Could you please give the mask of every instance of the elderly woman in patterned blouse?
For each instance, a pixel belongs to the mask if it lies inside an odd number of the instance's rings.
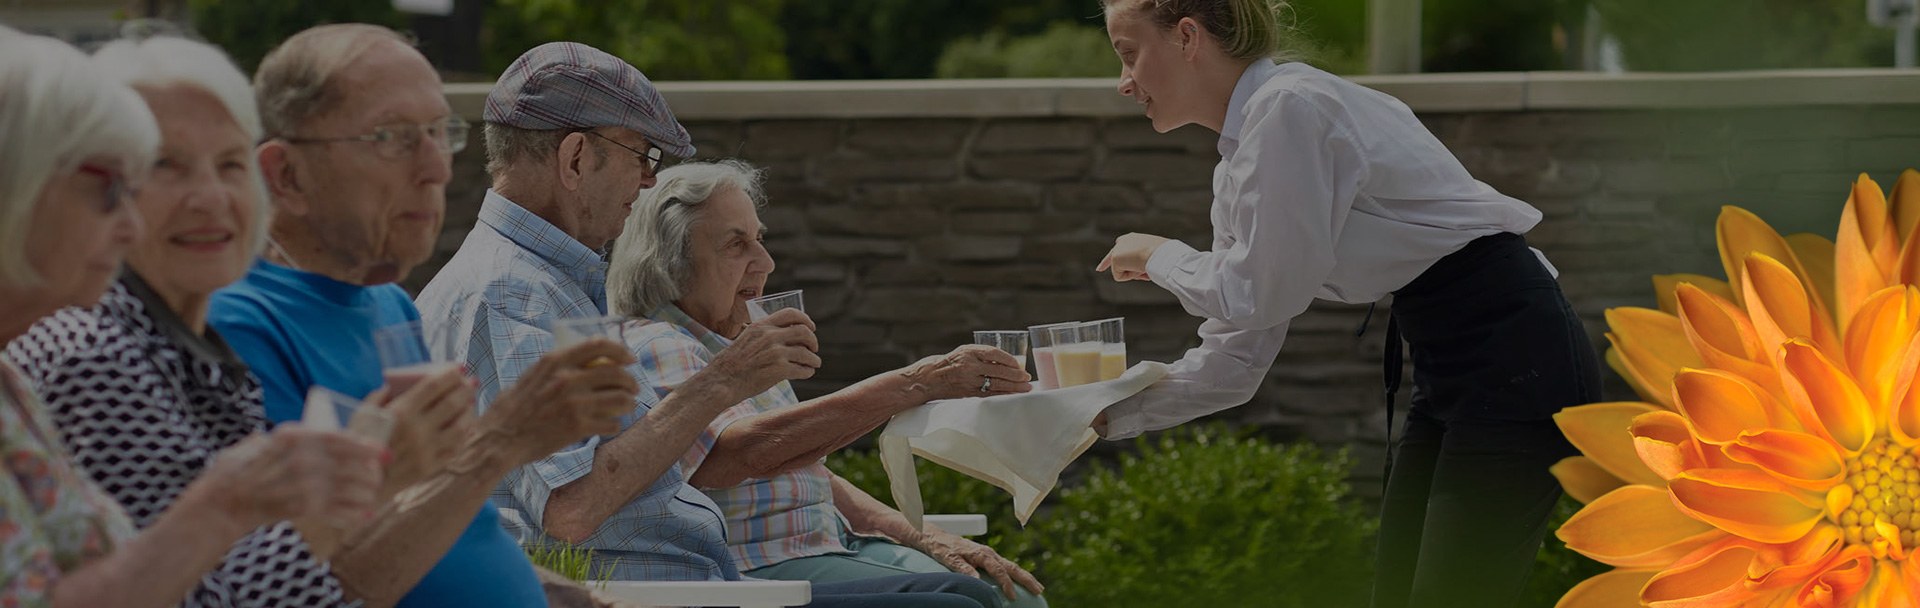
[[[192,483],[167,488],[171,507],[142,518],[145,529],[136,534],[127,514],[76,467],[49,423],[41,402],[15,368],[0,362],[0,498],[0,605],[110,607],[175,605],[195,589],[207,572],[217,569],[233,543],[269,522],[302,517],[349,523],[362,519],[372,506],[378,480],[379,448],[341,434],[289,428],[247,439],[234,449],[201,457],[204,469]],[[60,308],[94,302],[113,280],[123,258],[143,235],[140,212],[132,206],[129,186],[147,174],[161,137],[150,112],[132,90],[103,78],[80,52],[56,40],[0,29],[0,137],[0,303],[0,343],[18,339],[36,320]],[[131,386],[102,386],[108,391],[131,391]]]
[[[260,130],[248,81],[216,48],[177,37],[114,42],[97,53],[92,65],[109,80],[131,84],[159,126],[158,155],[125,171],[147,176],[133,199],[115,204],[144,220],[146,231],[131,249],[126,270],[95,305],[63,309],[40,321],[8,346],[7,357],[19,366],[46,405],[61,436],[83,471],[124,509],[136,527],[157,529],[172,505],[189,503],[195,479],[208,471],[213,454],[265,429],[258,383],[205,321],[209,294],[244,273],[260,242],[265,214],[252,145]],[[323,560],[327,547],[314,547],[292,523],[263,521],[231,547],[232,551],[192,588],[170,596],[191,606],[317,606],[349,602]],[[303,529],[332,528],[318,521],[302,523]]]
[[[1029,391],[1029,377],[1013,357],[990,347],[967,345],[802,403],[786,381],[718,415],[681,462],[692,485],[707,491],[725,512],[729,547],[744,574],[757,578],[830,582],[914,573],[960,572],[996,582],[1011,605],[1021,608],[1045,606],[1039,583],[1026,571],[984,546],[934,528],[915,530],[902,515],[826,469],[823,458],[879,426],[896,413],[938,399]],[[655,187],[642,191],[615,246],[608,279],[608,302],[613,313],[650,321],[624,333],[643,370],[642,384],[664,395],[688,379],[740,334],[748,322],[745,301],[760,295],[776,264],[762,243],[766,229],[759,221],[761,171],[740,161],[682,164],[660,172]]]

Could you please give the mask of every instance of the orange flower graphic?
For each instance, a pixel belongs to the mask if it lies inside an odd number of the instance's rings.
[[[1724,207],[1716,228],[1726,281],[1693,274],[1654,277],[1660,309],[1620,308],[1607,311],[1608,362],[1645,401],[1589,404],[1562,411],[1555,420],[1581,453],[1552,468],[1568,493],[1586,505],[1556,533],[1571,548],[1615,569],[1582,582],[1560,600],[1561,607],[1920,606],[1920,559],[1914,559],[1920,527],[1920,252],[1920,171],[1902,173],[1890,199],[1864,174],[1853,185],[1834,241],[1812,234],[1780,235],[1758,217],[1738,207]]]

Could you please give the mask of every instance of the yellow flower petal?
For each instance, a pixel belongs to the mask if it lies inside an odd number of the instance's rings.
[[[1568,407],[1555,414],[1553,418],[1572,444],[1602,469],[1627,483],[1658,485],[1664,481],[1642,463],[1634,447],[1634,439],[1630,432],[1635,417],[1650,412],[1663,411],[1649,404],[1633,402],[1611,402]]]
[[[1585,456],[1573,456],[1564,459],[1552,466],[1549,470],[1561,484],[1566,493],[1583,504],[1589,503],[1603,495],[1625,485],[1623,480],[1596,464],[1592,459]]]
[[[1597,561],[1618,567],[1637,568],[1664,567],[1707,544],[1724,537],[1725,533],[1678,510],[1665,490],[1645,485],[1628,485],[1602,496],[1572,516],[1555,534],[1570,548]]]
[[[1658,608],[1733,607],[1742,606],[1756,595],[1745,587],[1748,569],[1756,554],[1755,549],[1737,542],[1722,542],[1703,548],[1691,556],[1653,576],[1643,588],[1639,599],[1645,605]]]
[[[1684,472],[1667,483],[1675,503],[1681,511],[1737,536],[1765,543],[1788,543],[1804,537],[1823,518],[1824,504],[1804,497],[1783,483],[1756,471],[1713,469],[1698,469]]]
[[[1814,527],[1807,535],[1791,543],[1758,546],[1748,574],[1751,588],[1757,591],[1798,589],[1833,562],[1846,545],[1840,529],[1829,522]]]
[[[1744,312],[1731,302],[1690,285],[1681,285],[1676,293],[1682,328],[1688,341],[1700,356],[1705,366],[1729,371],[1751,380],[1771,394],[1780,394],[1780,383],[1774,368],[1772,351],[1761,347],[1756,331]]]
[[[1910,241],[1916,225],[1920,223],[1920,172],[1910,168],[1903,171],[1897,179],[1891,195],[1891,211],[1899,237],[1903,242]]]
[[[1650,309],[1634,307],[1620,307],[1606,310],[1605,315],[1609,330],[1607,337],[1624,365],[1631,372],[1627,375],[1633,383],[1643,386],[1648,393],[1642,396],[1661,407],[1671,408],[1671,383],[1673,375],[1684,367],[1702,367],[1704,363],[1688,340],[1681,320],[1676,316]]]
[[[1632,437],[1635,451],[1642,463],[1663,480],[1670,480],[1686,471],[1707,466],[1701,447],[1685,418],[1671,411],[1656,411],[1635,416],[1628,430]]]
[[[1901,565],[1913,561],[1909,560],[1903,562],[1889,561],[1876,562],[1873,574],[1857,605],[1874,608],[1914,608],[1918,605],[1908,585],[1902,580]]]
[[[1772,427],[1771,417],[1789,417],[1781,405],[1752,383],[1736,375],[1718,370],[1685,369],[1674,378],[1675,410],[1686,417],[1701,440],[1716,445],[1724,445],[1735,441],[1742,432]]]
[[[1626,381],[1631,389],[1642,399],[1660,407],[1668,407],[1669,404],[1661,402],[1672,399],[1669,391],[1656,391],[1650,388],[1649,381],[1636,369],[1628,365],[1619,348],[1609,345],[1604,354],[1604,358],[1609,368]],[[1610,343],[1616,342],[1617,337],[1609,332],[1606,336]]]
[[[1878,185],[1862,173],[1855,183],[1843,212],[1836,240],[1836,296],[1839,300],[1837,315],[1842,331],[1851,326],[1851,319],[1868,297],[1889,285],[1900,256],[1898,238],[1888,211],[1886,200]]]
[[[1889,434],[1901,445],[1911,447],[1920,443],[1920,381],[1920,350],[1920,333],[1916,333],[1909,342],[1893,380],[1895,397],[1889,405],[1887,424]]]
[[[1797,233],[1784,237],[1806,272],[1806,280],[1826,311],[1831,315],[1837,304],[1835,297],[1835,244],[1824,236],[1808,233]]]
[[[1745,285],[1745,302],[1763,353],[1776,356],[1780,345],[1793,338],[1807,339],[1836,359],[1841,355],[1840,341],[1827,313],[1823,312],[1794,272],[1779,261],[1757,251],[1748,257],[1745,264],[1748,279]]]
[[[1840,557],[1804,585],[1791,599],[1792,605],[1809,607],[1832,608],[1849,605],[1865,588],[1873,573],[1875,559],[1865,547],[1853,546],[1842,551]]]
[[[1851,374],[1861,385],[1877,415],[1882,416],[1891,409],[1889,405],[1907,348],[1920,324],[1920,291],[1908,286],[1893,286],[1875,293],[1863,302],[1848,330],[1845,343],[1846,361]]]
[[[1640,570],[1616,569],[1589,578],[1573,587],[1555,604],[1554,608],[1615,608],[1638,605],[1641,590],[1658,570]]]
[[[1806,273],[1786,240],[1768,224],[1747,210],[1731,206],[1724,206],[1716,224],[1716,235],[1722,262],[1735,300],[1743,297],[1744,273],[1744,261],[1749,254],[1756,252],[1763,253],[1785,264],[1804,277]]]
[[[1729,300],[1736,300],[1732,287],[1725,281],[1704,275],[1685,273],[1653,275],[1652,279],[1659,310],[1671,314],[1678,314],[1675,290],[1680,284],[1688,283]]]
[[[1877,421],[1864,394],[1850,377],[1816,348],[1804,341],[1791,341],[1784,348],[1782,374],[1784,387],[1788,395],[1787,405],[1796,412],[1802,424],[1812,432],[1833,442],[1849,457],[1859,453],[1873,437],[1877,428]]]
[[[1838,451],[1827,440],[1805,433],[1768,429],[1741,434],[1737,441],[1723,448],[1728,457],[1737,462],[1751,465],[1784,482],[1799,488],[1822,493],[1842,482],[1846,474],[1846,466]]]

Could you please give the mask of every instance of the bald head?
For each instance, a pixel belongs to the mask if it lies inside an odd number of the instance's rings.
[[[350,23],[324,25],[305,30],[289,38],[264,58],[254,78],[254,88],[267,138],[284,137],[300,132],[306,123],[339,107],[354,88],[342,85],[340,76],[371,50],[393,51],[400,48],[425,67],[427,60],[412,48],[412,41],[399,32],[377,25]]]

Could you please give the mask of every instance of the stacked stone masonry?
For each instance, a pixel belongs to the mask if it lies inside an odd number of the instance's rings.
[[[1049,321],[1125,316],[1132,358],[1171,361],[1195,344],[1198,321],[1150,283],[1116,284],[1091,270],[1116,236],[1134,230],[1175,237],[1204,249],[1209,240],[1210,174],[1218,158],[1213,134],[1195,126],[1156,134],[1143,118],[1065,117],[689,120],[703,158],[742,158],[768,168],[768,245],[778,265],[768,290],[805,288],[809,311],[819,325],[826,365],[817,377],[796,386],[803,395],[818,395],[969,341],[970,330],[1018,328]],[[1652,306],[1649,275],[1674,271],[1720,275],[1712,223],[1722,204],[1748,207],[1783,231],[1832,234],[1851,179],[1863,171],[1889,186],[1899,169],[1920,164],[1920,104],[1910,105],[1833,105],[1735,109],[1424,112],[1421,117],[1476,177],[1543,210],[1546,220],[1528,237],[1558,268],[1565,291],[1600,349],[1604,347],[1602,311],[1613,306]],[[1294,322],[1285,349],[1252,402],[1216,417],[1260,428],[1271,436],[1355,447],[1362,475],[1377,470],[1386,428],[1380,401],[1382,325],[1355,337],[1369,307],[1321,302]],[[446,225],[436,258],[410,276],[409,289],[423,285],[470,231],[486,180],[477,144],[457,158]],[[1608,399],[1633,398],[1622,382],[1606,371]]]

